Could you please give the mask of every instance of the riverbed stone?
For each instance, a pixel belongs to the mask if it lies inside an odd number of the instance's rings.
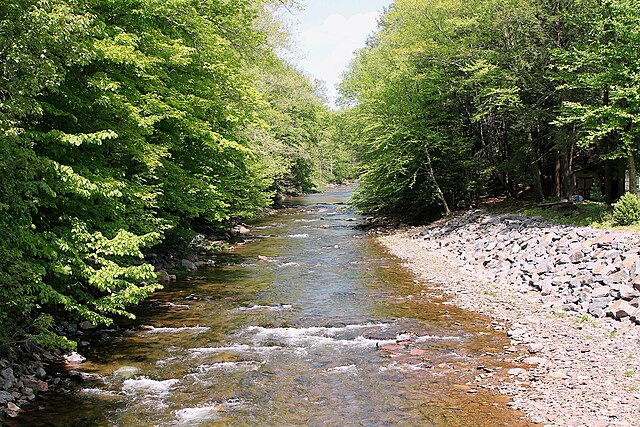
[[[3,405],[13,400],[13,398],[12,394],[6,391],[0,390],[0,405]]]
[[[640,297],[640,291],[637,290],[631,286],[626,284],[624,284],[619,286],[616,292],[618,298],[628,301],[630,301],[636,298]]]
[[[605,311],[606,315],[612,317],[617,320],[634,315],[638,312],[638,309],[627,302],[623,300],[617,300],[610,305]]]
[[[4,379],[6,383],[10,383],[9,387],[14,384],[16,383],[16,378],[15,378],[13,369],[11,367],[7,367],[7,368],[1,370],[0,373],[0,378]]]
[[[167,271],[165,270],[159,270],[157,274],[157,280],[160,282],[170,282],[171,280],[169,275]]]
[[[197,266],[191,261],[186,259],[182,259],[181,262],[181,266],[184,268],[188,271],[193,271],[197,270]]]
[[[85,357],[76,352],[73,352],[69,354],[64,356],[63,358],[65,362],[66,363],[71,365],[80,364],[87,360],[86,359]]]

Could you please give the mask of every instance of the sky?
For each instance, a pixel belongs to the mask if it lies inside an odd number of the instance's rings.
[[[337,94],[336,85],[340,80],[340,76],[346,69],[353,56],[354,51],[364,47],[368,35],[374,32],[377,26],[377,20],[384,8],[392,3],[392,0],[303,0],[304,10],[292,14],[287,14],[286,19],[290,22],[294,40],[300,53],[295,63],[313,78],[323,80],[326,84],[331,105],[333,105]]]

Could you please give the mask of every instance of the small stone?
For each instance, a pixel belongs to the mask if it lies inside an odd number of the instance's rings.
[[[606,316],[606,312],[605,312],[604,308],[598,307],[591,307],[591,305],[588,309],[588,313],[597,318],[602,318]]]
[[[544,364],[548,361],[546,359],[539,357],[528,357],[523,360],[523,363],[530,365],[535,365]]]
[[[83,330],[88,330],[93,329],[96,327],[89,321],[84,321],[80,323],[79,324],[79,328]]]
[[[543,350],[544,347],[543,344],[539,343],[532,343],[528,345],[528,349],[529,353],[534,354],[535,354]]]
[[[618,297],[624,300],[629,301],[633,300],[635,298],[640,297],[640,292],[638,291],[634,288],[628,285],[624,284],[622,285],[621,285],[617,291]]]
[[[618,300],[609,306],[605,311],[606,315],[618,320],[636,314],[638,310],[636,307],[634,307],[627,302],[623,300]]]
[[[579,263],[584,257],[582,250],[578,251],[576,251],[570,254],[569,257],[570,261],[575,264]]]
[[[13,385],[16,381],[13,369],[12,370],[11,366],[0,371],[0,377],[2,378]]]
[[[137,374],[140,370],[140,368],[129,366],[122,366],[112,373],[115,377],[116,376],[127,378],[131,377]]]
[[[527,372],[525,369],[521,368],[512,368],[514,369],[509,369],[507,372],[508,375],[514,376],[518,376],[524,374],[528,373]]]
[[[512,329],[507,332],[507,336],[515,339],[519,339],[526,335],[527,331],[526,329],[522,328],[515,328],[517,329]]]
[[[569,377],[566,372],[562,371],[553,371],[548,374],[549,379],[550,378],[555,379],[568,379]]]
[[[7,408],[9,411],[16,412],[22,412],[23,410],[18,406],[12,402],[8,402],[7,404]]]
[[[102,379],[101,375],[96,374],[79,371],[73,370],[71,370],[67,372],[71,376],[79,379],[86,382],[94,381],[98,381]]]
[[[64,356],[63,358],[67,364],[80,364],[87,360],[86,359],[86,358],[76,352],[73,352],[69,354]]]
[[[606,275],[604,282],[605,285],[614,286],[614,285],[625,284],[628,282],[630,277],[628,272],[625,270],[621,270],[617,272],[612,274]]]
[[[169,275],[167,271],[163,270],[159,270],[157,276],[157,280],[160,282],[170,282],[171,280]]]
[[[181,260],[181,266],[187,270],[188,271],[193,271],[197,270],[197,267],[193,262],[186,259],[182,259],[184,260]]]
[[[629,273],[633,277],[637,276],[640,272],[640,256],[637,254],[629,254],[624,257],[622,264]]]
[[[410,351],[410,355],[413,356],[421,356],[426,353],[426,351],[421,349],[413,349]]]
[[[4,404],[12,400],[12,395],[6,391],[4,391],[0,390],[0,405]]]
[[[608,286],[602,286],[595,288],[591,293],[591,299],[595,299],[603,297],[607,297],[609,296],[611,292],[611,288]]]

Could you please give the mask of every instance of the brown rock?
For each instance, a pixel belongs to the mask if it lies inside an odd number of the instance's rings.
[[[164,270],[159,270],[157,276],[157,280],[160,282],[169,282],[170,280],[169,274]]]
[[[609,306],[605,311],[607,316],[609,316],[619,320],[619,319],[635,315],[638,310],[636,307],[634,307],[626,301],[622,300],[618,300]]]
[[[23,412],[23,410],[18,406],[12,402],[8,402],[10,403],[7,403],[7,408],[9,411],[16,412]]]
[[[631,254],[626,256],[622,264],[625,268],[631,275],[635,277],[640,271],[640,256],[636,254]]]
[[[617,292],[620,298],[627,301],[633,300],[635,298],[640,297],[640,292],[631,286],[624,284],[625,285],[620,285],[620,286]]]

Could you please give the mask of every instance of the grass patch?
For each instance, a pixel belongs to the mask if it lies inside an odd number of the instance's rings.
[[[535,216],[540,217],[548,221],[557,223],[604,228],[613,228],[612,213],[612,207],[605,203],[599,202],[585,202],[580,204],[575,205],[575,209],[568,211],[560,209],[549,208],[543,209],[536,206],[525,208],[520,212],[528,216]]]
[[[603,202],[586,201],[575,205],[575,209],[568,210],[550,207],[544,208],[538,207],[536,202],[530,201],[524,201],[513,199],[491,199],[480,205],[484,208],[494,213],[499,214],[516,213],[534,217],[538,217],[550,222],[607,229],[623,229],[635,232],[640,232],[640,224],[623,227],[615,226],[613,220],[613,207]]]

